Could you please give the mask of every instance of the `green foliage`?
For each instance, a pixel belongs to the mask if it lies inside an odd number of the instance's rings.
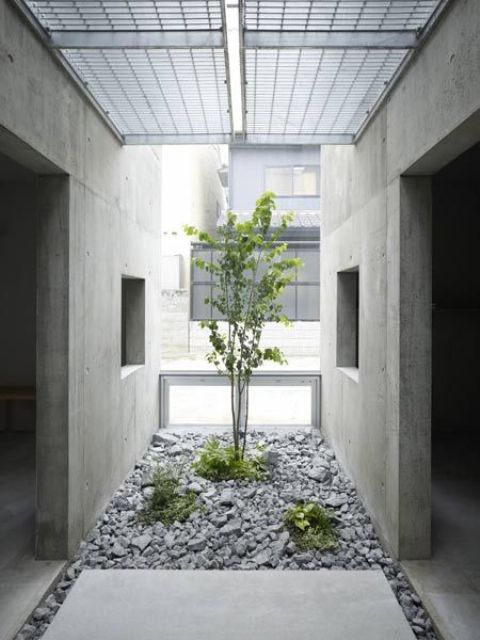
[[[296,271],[302,264],[300,260],[282,257],[288,246],[279,240],[293,218],[292,212],[283,215],[279,227],[271,227],[272,216],[275,206],[275,194],[266,191],[258,200],[250,219],[240,223],[233,212],[228,212],[226,224],[218,228],[218,237],[214,237],[191,226],[184,226],[185,234],[198,238],[216,257],[216,261],[207,261],[197,257],[191,261],[194,265],[212,275],[216,283],[212,299],[206,299],[227,322],[227,332],[223,331],[216,320],[203,321],[200,326],[209,330],[209,340],[213,350],[206,356],[219,372],[228,376],[231,387],[231,407],[235,458],[243,458],[245,451],[245,438],[241,441],[247,430],[248,420],[249,385],[252,373],[266,361],[285,365],[286,361],[279,347],[260,348],[260,342],[265,322],[278,322],[288,326],[290,321],[282,314],[282,305],[276,301],[288,284],[294,279]]]
[[[161,521],[166,526],[170,525],[177,521],[182,522],[188,519],[189,517],[198,507],[195,493],[189,491],[183,495],[179,491],[180,482],[177,471],[170,467],[157,467],[153,474],[153,491],[152,496],[148,499],[144,508],[139,517],[139,521],[146,524],[151,524],[157,521]]]
[[[332,514],[327,510],[312,502],[306,503],[300,502],[286,511],[284,518],[285,524],[298,547],[302,549],[319,549],[326,550],[335,548],[337,545],[337,540],[332,519]]]
[[[212,438],[207,441],[202,449],[200,449],[198,459],[193,463],[193,468],[197,474],[212,481],[237,480],[262,480],[265,476],[265,466],[262,455],[262,448],[258,446],[256,454],[248,458],[244,456],[241,458],[236,455],[235,447],[231,445],[227,446],[222,445],[217,438]]]

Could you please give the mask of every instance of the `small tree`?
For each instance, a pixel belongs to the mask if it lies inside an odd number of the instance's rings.
[[[215,283],[214,292],[211,299],[205,299],[205,303],[216,309],[227,324],[227,333],[223,332],[217,320],[201,321],[201,327],[209,329],[209,340],[213,350],[207,357],[220,373],[228,376],[231,390],[230,398],[235,456],[237,460],[244,460],[249,409],[249,390],[252,374],[265,360],[282,364],[287,363],[279,347],[260,348],[260,342],[265,322],[279,322],[287,326],[291,323],[282,313],[282,305],[277,302],[279,296],[294,277],[296,268],[302,265],[299,259],[281,257],[287,248],[286,243],[280,243],[279,239],[293,218],[293,213],[283,214],[280,224],[272,230],[272,214],[275,207],[275,195],[271,192],[265,192],[257,201],[251,219],[239,223],[234,212],[228,212],[226,223],[218,228],[218,237],[214,237],[191,226],[184,226],[186,234],[197,238],[209,248],[217,259],[209,261],[195,257],[192,261],[195,266],[212,274]]]

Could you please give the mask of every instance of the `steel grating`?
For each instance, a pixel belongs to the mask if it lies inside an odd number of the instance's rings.
[[[222,28],[222,0],[26,0],[26,2],[43,26],[51,31],[60,30],[100,30],[104,31],[127,30],[218,30]]]
[[[244,84],[244,104],[245,140],[253,143],[282,142],[329,143],[352,142],[397,76],[413,49],[419,46],[422,32],[445,0],[244,0],[242,4],[242,57]]]
[[[224,35],[224,0],[24,0],[34,19],[43,32],[47,43],[73,71],[73,77],[79,81],[96,106],[123,142],[137,144],[185,142],[228,142],[231,135],[231,124],[227,59]]]
[[[381,94],[405,56],[405,51],[347,49],[297,50],[247,50],[245,62],[247,82],[246,93],[246,113],[247,133],[249,137],[268,136],[290,138],[297,136],[305,140],[311,138],[312,142],[319,138],[334,135],[354,135],[362,123],[371,107]]]
[[[438,0],[244,0],[244,27],[249,30],[328,31],[416,30],[423,27],[430,17],[438,4]]]
[[[224,54],[222,49],[186,49],[84,50],[63,50],[64,55],[91,90],[119,130],[126,136],[178,136],[181,143],[181,137],[226,136],[230,135],[230,128]]]
[[[86,92],[96,109],[125,144],[197,143],[240,141],[251,143],[353,143],[411,58],[411,52],[423,43],[450,0],[237,0],[231,3],[226,0],[13,0],[78,85]],[[232,40],[240,40],[235,47],[227,44],[227,33],[232,35],[232,14],[239,13],[234,22],[240,26]]]

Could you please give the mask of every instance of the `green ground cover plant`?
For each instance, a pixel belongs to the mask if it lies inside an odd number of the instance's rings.
[[[188,519],[193,512],[199,508],[196,493],[189,491],[182,493],[180,491],[180,480],[177,471],[170,467],[157,467],[153,473],[152,479],[153,491],[151,495],[147,500],[145,505],[139,517],[139,521],[145,524],[152,524],[158,521],[162,522],[166,527],[176,522],[183,522]]]
[[[284,519],[286,527],[299,549],[316,549],[325,550],[334,549],[337,545],[337,538],[333,521],[333,514],[326,509],[313,502],[306,503],[300,502],[285,512]]]
[[[245,480],[247,481],[264,479],[266,471],[265,464],[263,458],[263,448],[259,446],[256,447],[255,454],[248,457],[238,457],[234,445],[226,446],[222,445],[217,438],[210,438],[199,451],[197,459],[193,464],[193,468],[197,474],[204,478],[215,482],[227,480]]]

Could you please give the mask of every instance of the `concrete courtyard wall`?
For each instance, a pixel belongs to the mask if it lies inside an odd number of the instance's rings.
[[[430,175],[480,139],[480,6],[477,0],[456,0],[446,14],[355,146],[322,146],[322,199],[321,312],[322,426],[357,485],[382,537],[396,555],[404,559],[427,557],[430,549],[430,341],[431,332],[430,247]],[[359,267],[360,279],[360,329],[358,377],[336,367],[337,297],[337,271]]]
[[[70,554],[147,444],[159,421],[158,374],[160,367],[160,257],[161,157],[153,148],[124,148],[10,3],[0,0],[0,131],[23,150],[31,150],[27,157],[42,157],[42,163],[60,176],[39,178],[39,248],[38,303],[41,314],[50,303],[58,318],[50,327],[40,323],[37,346],[38,434],[37,446],[39,507],[37,522],[40,557],[63,557]],[[120,363],[121,341],[121,274],[145,279],[146,315],[146,365],[123,378]],[[18,146],[13,142],[8,150],[13,153]],[[46,274],[55,274],[54,280],[46,281]]]

